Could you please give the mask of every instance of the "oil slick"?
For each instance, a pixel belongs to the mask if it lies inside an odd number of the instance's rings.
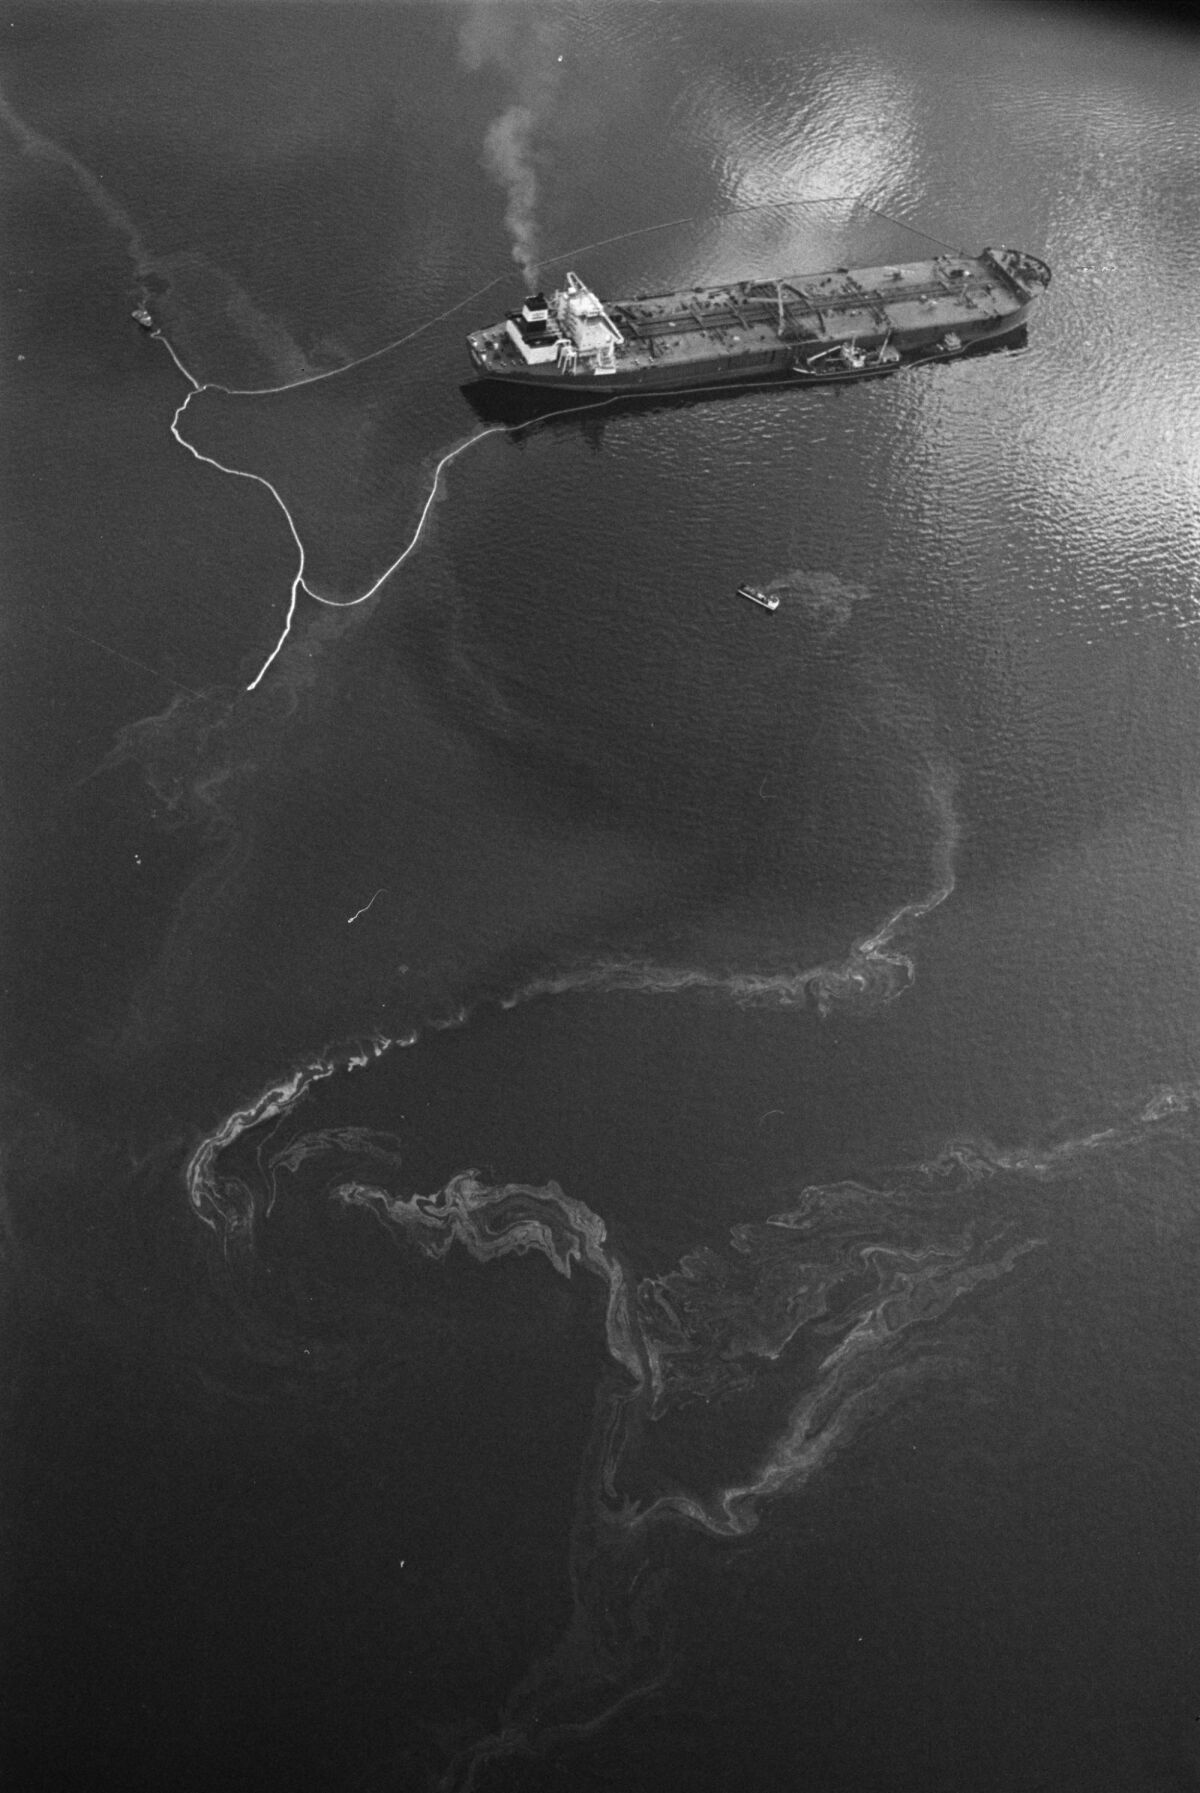
[[[503,1003],[506,1008],[543,995],[594,992],[623,992],[658,995],[692,992],[730,1000],[742,1007],[798,1008],[812,1004],[823,1018],[839,1007],[872,1008],[895,1001],[917,977],[914,958],[895,945],[897,935],[944,903],[955,889],[955,855],[961,829],[954,802],[958,775],[948,762],[935,762],[926,767],[925,801],[939,829],[934,854],[934,885],[926,895],[898,906],[876,931],[854,942],[843,959],[802,969],[721,971],[706,967],[668,966],[646,962],[613,960],[539,976]]]
[[[624,993],[657,996],[696,994],[724,999],[740,1006],[800,1008],[812,1005],[824,1019],[839,1005],[871,1009],[895,1000],[913,984],[916,974],[913,958],[895,947],[895,937],[902,928],[930,913],[951,895],[955,886],[954,856],[961,829],[954,803],[956,772],[945,762],[929,766],[926,800],[940,827],[934,855],[935,886],[925,895],[900,906],[869,936],[854,943],[843,960],[798,971],[715,971],[702,967],[673,967],[638,961],[606,961],[532,979],[499,1002],[508,1010],[548,995]],[[216,1174],[217,1156],[248,1131],[291,1110],[313,1084],[346,1069],[362,1068],[395,1047],[415,1045],[421,1034],[415,1031],[397,1038],[380,1035],[351,1050],[321,1054],[272,1084],[224,1120],[193,1152],[185,1176],[194,1213],[216,1230],[229,1230],[227,1214],[243,1215],[231,1228],[240,1235],[252,1233],[253,1204],[247,1215],[240,1184],[231,1210]],[[425,1022],[431,1030],[465,1025],[473,1010],[466,1004]]]
[[[283,513],[298,556],[282,630],[270,652],[245,689],[253,692],[261,683],[287,641],[293,626],[300,593],[331,609],[352,609],[369,601],[412,555],[421,540],[431,509],[437,497],[444,468],[474,444],[491,435],[506,431],[507,425],[490,425],[457,442],[438,459],[416,527],[403,549],[365,589],[352,598],[334,599],[316,591],[306,580],[306,551],[293,514],[278,488],[263,475],[226,464],[202,452],[181,431],[180,424],[192,400],[206,391],[216,391],[231,397],[254,397],[294,390],[351,370],[411,339],[407,337],[341,368],[305,377],[286,386],[252,391],[237,391],[214,382],[202,383],[191,374],[161,331],[154,332],[192,388],[175,411],[170,426],[170,435],[198,461],[230,476],[250,480],[266,488]]]
[[[148,271],[151,264],[147,248],[133,219],[97,176],[69,150],[31,127],[13,108],[4,92],[0,88],[0,123],[12,136],[25,154],[56,163],[68,171],[118,236],[122,238],[139,277]]]
[[[499,424],[485,428],[452,445],[435,463],[430,488],[411,538],[391,563],[362,591],[351,599],[333,599],[314,590],[305,580],[306,552],[292,512],[276,486],[263,475],[222,462],[202,452],[182,433],[182,422],[193,400],[209,390],[240,399],[280,394],[333,378],[391,353],[500,284],[498,278],[406,334],[353,361],[334,368],[308,371],[278,385],[240,389],[201,378],[191,371],[160,326],[151,329],[152,338],[163,346],[189,388],[170,421],[170,432],[175,441],[201,463],[229,476],[253,481],[269,493],[282,512],[298,556],[281,633],[246,690],[257,689],[290,636],[301,592],[326,607],[348,609],[366,603],[411,556],[421,540],[445,468],[472,444],[507,427]],[[19,117],[0,90],[0,122],[26,152],[65,167],[125,243],[139,280],[145,280],[155,270],[155,261],[131,217],[94,174],[70,152],[35,131]]]
[[[433,507],[443,488],[443,474],[452,462],[486,439],[501,434],[513,437],[557,418],[605,408],[619,401],[611,396],[582,405],[578,401],[555,410],[541,412],[521,422],[485,425],[453,443],[436,460],[414,530],[402,549],[365,588],[350,598],[335,598],[317,591],[306,578],[307,553],[293,513],[277,486],[263,475],[225,463],[203,452],[183,434],[180,425],[192,402],[207,391],[238,399],[274,396],[341,376],[396,350],[471,303],[499,282],[500,277],[388,344],[338,368],[317,372],[280,386],[249,389],[230,388],[214,381],[202,382],[191,373],[161,330],[153,331],[154,339],[162,343],[191,388],[175,411],[170,424],[170,435],[197,461],[231,477],[246,479],[266,488],[282,512],[298,556],[280,635],[246,688],[251,693],[259,687],[291,635],[301,594],[332,610],[350,610],[370,602],[414,554],[422,540]]]
[[[249,480],[268,492],[283,514],[297,557],[280,632],[245,689],[257,691],[291,636],[302,595],[331,610],[349,610],[367,604],[408,561],[421,543],[447,468],[470,448],[495,434],[515,435],[555,418],[612,406],[620,397],[608,396],[587,404],[574,403],[520,422],[486,425],[450,445],[436,456],[427,493],[410,538],[392,560],[354,596],[336,598],[315,589],[306,576],[307,554],[293,511],[276,485],[264,475],[205,454],[182,430],[192,402],[208,392],[243,400],[275,396],[334,379],[391,354],[482,298],[507,278],[501,274],[383,346],[333,367],[313,368],[299,346],[259,313],[237,286],[227,295],[229,307],[253,322],[253,334],[270,347],[273,362],[293,376],[278,383],[242,388],[198,376],[142,302],[136,315],[144,318],[150,337],[164,348],[189,388],[170,419],[170,436],[198,462],[230,477]],[[555,17],[476,0],[460,29],[460,56],[468,71],[497,67],[518,96],[491,124],[485,136],[483,163],[505,189],[512,255],[529,285],[536,281],[541,254],[538,239],[538,184],[535,139],[557,116],[564,58],[560,47],[565,26]],[[25,152],[62,165],[123,240],[140,283],[169,274],[173,257],[154,256],[129,214],[79,158],[25,124],[0,90],[0,121]],[[613,243],[697,220],[693,218],[646,226],[560,252],[552,260],[562,263]],[[840,195],[817,199],[766,199],[732,209],[744,213],[845,201]],[[218,270],[207,268],[208,280],[229,280]]]
[[[911,1382],[917,1372],[910,1363],[893,1378],[892,1351],[912,1324],[928,1324],[979,1284],[1006,1274],[1040,1239],[1004,1243],[969,1225],[958,1233],[930,1229],[947,1205],[945,1193],[852,1184],[805,1188],[795,1209],[731,1229],[729,1257],[705,1248],[686,1254],[676,1269],[638,1281],[608,1243],[604,1221],[556,1184],[490,1186],[469,1170],[432,1195],[393,1196],[377,1184],[336,1182],[328,1193],[337,1204],[368,1209],[424,1256],[442,1261],[457,1244],[482,1264],[513,1254],[540,1253],[565,1278],[577,1264],[605,1284],[607,1353],[632,1381],[603,1429],[607,1445],[596,1498],[606,1497],[614,1522],[633,1530],[659,1515],[676,1514],[718,1537],[743,1535],[755,1528],[763,1500],[803,1484],[866,1411],[886,1405],[890,1385]],[[746,1480],[702,1492],[680,1490],[645,1500],[634,1487],[620,1488],[622,1468],[642,1420],[661,1421],[674,1412],[748,1390],[760,1382],[817,1320],[824,1335],[840,1331],[840,1339],[804,1377],[808,1385]],[[346,1149],[340,1133],[307,1137],[302,1157]],[[919,1244],[886,1239],[905,1223],[923,1236]],[[865,1276],[871,1288],[841,1302],[842,1285],[860,1286]]]
[[[753,1535],[769,1506],[801,1494],[829,1463],[916,1391],[980,1384],[992,1309],[981,1297],[1042,1254],[1070,1191],[1085,1167],[1153,1143],[1155,1136],[1197,1128],[1200,1087],[1161,1089],[1112,1124],[1051,1144],[1001,1148],[982,1140],[951,1140],[929,1157],[874,1178],[804,1185],[778,1210],[732,1226],[723,1245],[696,1245],[668,1266],[638,1263],[638,1242],[611,1234],[603,1216],[557,1183],[492,1182],[465,1169],[428,1194],[407,1186],[401,1137],[349,1125],[282,1134],[277,1123],[299,1092],[282,1083],[222,1129],[222,1140],[267,1121],[251,1179],[222,1172],[216,1139],[202,1166],[231,1239],[252,1245],[241,1216],[247,1204],[265,1218],[279,1205],[327,1202],[334,1213],[368,1218],[415,1259],[446,1267],[461,1253],[481,1266],[532,1255],[572,1286],[597,1289],[606,1359],[595,1389],[565,1564],[572,1605],[562,1636],[523,1674],[492,1730],[457,1748],[435,1782],[446,1793],[464,1793],[486,1779],[489,1766],[513,1758],[544,1758],[593,1734],[634,1701],[652,1694],[671,1676],[671,1537],[700,1532],[718,1545]]]
[[[566,1556],[572,1607],[565,1631],[514,1687],[496,1728],[459,1749],[435,1784],[451,1793],[475,1787],[489,1766],[512,1757],[546,1757],[593,1734],[633,1702],[654,1693],[672,1672],[668,1599],[671,1534],[683,1528],[725,1542],[750,1536],[767,1504],[798,1493],[869,1424],[926,1384],[973,1374],[969,1324],[939,1342],[937,1322],[981,1288],[1009,1275],[1043,1241],[1018,1235],[1001,1202],[979,1201],[964,1215],[963,1195],[986,1179],[966,1163],[951,1180],[940,1161],[881,1187],[852,1183],[805,1187],[782,1212],[732,1228],[726,1249],[696,1248],[668,1268],[642,1272],[596,1211],[554,1182],[494,1184],[468,1169],[431,1194],[405,1191],[401,1142],[393,1135],[342,1127],[266,1139],[258,1154],[263,1209],[312,1197],[369,1217],[399,1244],[435,1265],[462,1253],[483,1266],[512,1257],[540,1256],[559,1277],[599,1284],[607,1365],[596,1386]],[[673,1465],[681,1457],[712,1466],[710,1479],[682,1481]]]

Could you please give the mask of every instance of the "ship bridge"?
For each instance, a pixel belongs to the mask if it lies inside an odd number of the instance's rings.
[[[561,338],[557,325],[551,320],[545,294],[535,293],[526,298],[520,312],[508,314],[505,327],[507,336],[527,365],[552,364],[557,360]]]
[[[597,372],[615,368],[615,349],[624,345],[624,336],[597,296],[585,285],[577,274],[568,271],[565,288],[554,294],[552,303],[555,322],[571,347],[564,358],[569,361],[578,358],[594,359]]]

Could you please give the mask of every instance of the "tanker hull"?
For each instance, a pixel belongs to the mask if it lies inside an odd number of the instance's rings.
[[[979,257],[945,257],[920,263],[828,272],[602,302],[572,273],[561,293],[533,295],[503,322],[468,336],[472,369],[486,380],[576,394],[669,392],[756,381],[863,378],[1005,337],[1021,328],[1051,274],[1043,262],[1015,250],[984,250]]]

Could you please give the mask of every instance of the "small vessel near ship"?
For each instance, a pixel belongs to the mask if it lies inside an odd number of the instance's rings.
[[[521,309],[467,337],[471,366],[482,379],[564,391],[633,393],[687,390],[732,382],[799,378],[809,383],[879,377],[916,361],[947,358],[1017,331],[1052,278],[1047,263],[1020,250],[986,248],[976,257],[949,254],[919,262],[754,280],[604,302],[572,271],[559,291],[527,295]]]
[[[810,356],[805,364],[793,367],[791,372],[822,380],[841,378],[868,377],[893,372],[902,365],[902,357],[888,337],[880,346],[871,350],[863,350],[855,342],[843,343]]]
[[[746,599],[767,610],[773,612],[779,608],[780,600],[779,595],[765,592],[746,583],[744,583],[737,588],[736,595]]]

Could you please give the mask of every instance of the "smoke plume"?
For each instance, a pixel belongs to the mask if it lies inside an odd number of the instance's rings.
[[[511,241],[511,253],[530,287],[536,285],[538,268],[540,192],[538,138],[543,135],[555,112],[564,65],[563,45],[569,21],[563,10],[507,5],[504,0],[478,0],[460,30],[460,55],[467,70],[498,69],[512,93],[511,103],[487,127],[481,164],[507,195],[504,219]]]
[[[504,221],[511,238],[511,252],[531,288],[537,282],[537,226],[538,179],[533,160],[532,147],[535,120],[533,112],[525,105],[514,105],[492,122],[485,136],[483,162],[486,169],[506,191],[507,199]]]

